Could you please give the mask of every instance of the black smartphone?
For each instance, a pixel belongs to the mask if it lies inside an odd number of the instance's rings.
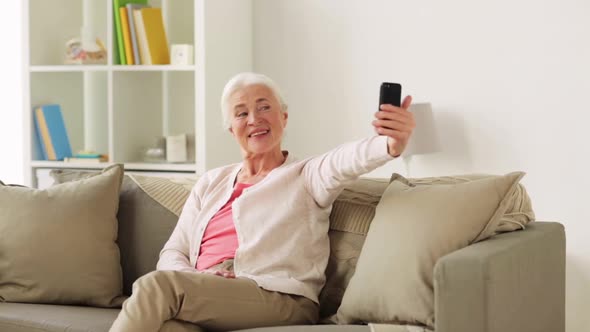
[[[391,104],[398,107],[401,106],[401,84],[395,83],[382,82],[380,89],[379,106],[383,104]]]

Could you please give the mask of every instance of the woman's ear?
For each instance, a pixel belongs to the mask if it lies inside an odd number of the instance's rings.
[[[283,112],[284,122],[283,128],[284,127],[286,127],[288,118],[288,112]]]

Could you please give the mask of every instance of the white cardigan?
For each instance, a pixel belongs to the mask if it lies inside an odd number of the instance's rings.
[[[260,287],[268,290],[304,296],[318,303],[319,294],[325,282],[325,270],[329,256],[329,217],[333,203],[344,187],[362,175],[394,159],[387,153],[387,136],[375,136],[355,142],[344,144],[319,156],[295,162],[291,156],[279,167],[274,169],[260,182],[246,189],[232,205],[233,215],[239,244],[234,261],[235,276],[253,279]],[[199,253],[202,237],[209,221],[230,198],[236,177],[243,164],[239,163],[214,169],[205,173],[194,186],[171,236],[161,251],[157,269],[198,272],[194,267]]]

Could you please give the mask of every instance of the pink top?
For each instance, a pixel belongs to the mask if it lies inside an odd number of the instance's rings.
[[[229,200],[212,218],[208,224],[202,239],[200,247],[200,252],[196,264],[196,270],[204,270],[222,262],[227,259],[233,259],[238,245],[238,240],[232,213],[232,202],[242,194],[243,190],[253,185],[237,182],[233,192]]]

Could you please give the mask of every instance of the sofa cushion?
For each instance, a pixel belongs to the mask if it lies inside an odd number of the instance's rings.
[[[120,193],[119,224],[119,246],[121,250],[121,260],[125,294],[130,294],[132,283],[141,276],[155,269],[160,250],[169,237],[176,223],[182,207],[188,196],[197,178],[174,179],[133,175],[125,175]],[[330,217],[331,223],[330,230],[331,254],[326,271],[327,281],[320,295],[320,318],[327,318],[336,313],[347,285],[352,275],[377,204],[383,192],[388,185],[388,181],[383,179],[360,179],[344,189],[334,204]],[[62,169],[52,171],[51,174],[56,184],[94,176],[97,172]]]
[[[314,332],[430,332],[432,331],[416,326],[392,325],[372,324],[367,325],[305,325],[291,326],[269,327],[240,330],[240,332],[305,332],[309,331]]]
[[[107,332],[119,313],[119,309],[56,305],[31,304],[13,303],[0,303],[0,331],[13,332]],[[199,332],[204,331],[196,325],[174,320],[166,322],[160,330],[160,332]]]
[[[190,188],[196,180],[192,179],[185,180],[133,175],[125,175],[119,195],[120,199],[118,215],[119,227],[118,243],[121,253],[121,262],[123,273],[124,294],[130,295],[133,282],[140,277],[156,269],[159,253],[170,236],[176,224],[183,205],[190,193]],[[95,176],[98,172],[62,169],[51,171],[51,175],[57,184]]]
[[[39,331],[81,332],[94,331],[108,331],[108,330],[119,313],[119,309],[78,306],[14,303],[0,303],[0,331],[22,332]]]
[[[122,165],[113,165],[95,177],[40,190],[22,187],[0,186],[0,232],[3,236],[0,242],[0,300],[10,302],[80,304],[104,307],[119,306],[122,302],[122,282],[119,249],[115,243],[117,236],[117,212],[119,200],[118,194],[123,173]]]
[[[434,328],[434,297],[432,280],[434,263],[442,256],[493,235],[510,202],[510,197],[524,174],[518,172],[499,177],[493,177],[462,183],[431,186],[411,187],[401,181],[393,180],[384,193],[378,205],[354,274],[345,292],[338,314],[339,323],[373,322],[378,323],[422,324]]]
[[[240,330],[240,332],[308,332],[306,331],[315,332],[371,332],[370,326],[364,325],[298,325],[296,326],[288,326],[268,327]],[[405,332],[410,332],[408,331],[402,331]]]
[[[527,224],[535,220],[535,215],[532,206],[531,200],[523,184],[519,183],[516,190],[511,193],[506,211],[502,217],[495,231],[497,233],[507,232],[525,228]],[[498,175],[486,174],[467,174],[447,176],[416,178],[405,178],[395,172],[391,178],[405,183],[411,186],[423,186],[447,184],[453,184],[467,182],[486,178],[495,177]]]
[[[326,282],[319,296],[320,304],[319,308],[320,314],[320,319],[327,323],[331,321],[331,316],[336,313],[347,285],[354,272],[364,241],[375,212],[375,208],[388,184],[388,180],[378,179],[360,179],[345,188],[334,202],[330,217],[330,227],[329,234],[331,251],[326,271]]]

